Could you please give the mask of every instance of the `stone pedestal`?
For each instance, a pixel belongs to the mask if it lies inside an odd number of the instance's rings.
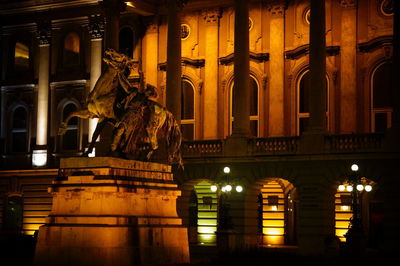
[[[62,159],[58,177],[49,190],[53,196],[52,210],[47,219],[46,224],[40,227],[35,257],[35,265],[154,265],[180,263],[189,263],[189,255],[187,229],[182,226],[181,219],[177,217],[176,206],[176,199],[181,193],[174,182],[170,166],[161,164],[104,157],[94,158],[72,158]]]

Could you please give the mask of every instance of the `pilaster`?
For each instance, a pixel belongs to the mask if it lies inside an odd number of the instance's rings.
[[[274,1],[268,4],[268,9],[271,15],[270,24],[270,66],[269,103],[269,125],[270,123],[268,135],[271,137],[284,135],[284,72],[285,68],[284,63],[284,47],[285,38],[284,34],[285,30],[285,12],[286,6],[285,1]]]
[[[355,133],[357,130],[356,126],[357,124],[357,80],[356,81],[357,73],[356,49],[357,45],[357,0],[341,0],[340,2],[342,14],[341,21],[341,40],[340,63],[341,67],[340,72],[340,133],[346,134]]]
[[[217,8],[212,9],[207,9],[202,11],[202,16],[206,24],[205,31],[205,68],[204,87],[206,88],[204,91],[204,115],[203,113],[205,127],[203,133],[204,139],[214,139],[218,138],[218,59],[219,37],[218,30],[219,32],[219,19],[221,16],[221,10]]]

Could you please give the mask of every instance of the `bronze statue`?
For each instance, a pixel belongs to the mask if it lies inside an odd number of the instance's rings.
[[[148,85],[140,91],[138,88],[131,86],[125,74],[129,69],[131,60],[125,55],[118,53],[110,49],[105,52],[104,61],[108,66],[105,72],[101,75],[93,89],[87,97],[85,109],[70,114],[61,125],[59,131],[59,135],[65,134],[68,122],[72,117],[89,118],[100,118],[92,137],[92,141],[88,149],[84,154],[85,157],[93,150],[94,144],[105,124],[110,122],[114,127],[111,148],[111,152],[119,152],[123,155],[136,155],[136,159],[149,160],[154,152],[159,146],[158,140],[162,137],[166,142],[169,163],[177,163],[182,166],[182,162],[180,150],[181,142],[182,138],[180,128],[173,116],[166,108],[149,98],[157,95],[155,87]]]

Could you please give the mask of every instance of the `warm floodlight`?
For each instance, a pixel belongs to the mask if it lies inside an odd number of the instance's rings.
[[[358,184],[356,187],[357,190],[361,192],[362,191],[364,190],[364,186],[362,184]]]
[[[357,164],[353,164],[351,167],[351,170],[355,172],[359,170],[359,166]]]
[[[346,189],[348,192],[352,192],[353,191],[353,187],[349,185],[345,187],[347,188]]]
[[[217,186],[216,185],[212,185],[210,188],[212,192],[216,192],[217,190]]]
[[[46,165],[47,161],[47,150],[33,150],[32,157],[32,163],[34,167],[41,167]]]
[[[230,168],[226,166],[227,167],[224,167],[223,171],[225,171],[223,172],[227,174],[230,173]]]
[[[235,187],[237,188],[235,188],[238,193],[239,191],[239,193],[243,191],[243,187],[239,185],[237,186]]]
[[[365,187],[365,191],[370,192],[372,190],[372,186],[370,185],[366,185]]]
[[[338,188],[339,191],[345,191],[345,189],[346,189],[344,185],[339,185]]]
[[[225,188],[227,192],[230,192],[232,190],[232,186],[230,185],[226,185]]]

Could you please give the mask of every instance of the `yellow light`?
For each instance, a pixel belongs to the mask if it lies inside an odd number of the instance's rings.
[[[364,190],[364,186],[362,184],[358,184],[356,187],[357,190],[360,191]]]
[[[217,186],[216,185],[212,185],[210,188],[210,189],[212,192],[216,192],[217,190]]]
[[[230,192],[232,190],[232,186],[230,185],[226,185],[225,187],[226,191]]]
[[[272,207],[271,205],[271,210],[273,211],[277,211],[278,210],[278,206],[277,205],[273,205]]]
[[[126,5],[133,8],[137,8],[135,6],[132,2],[126,2]]]
[[[230,168],[226,166],[227,167],[224,167],[223,171],[225,171],[223,172],[227,174],[230,173]]]
[[[353,191],[353,187],[349,185],[345,187],[347,188],[346,189],[348,192],[352,192]]]
[[[240,186],[236,186],[236,191],[240,193],[241,192],[243,191],[243,187],[239,185]]]
[[[339,185],[338,188],[339,191],[345,191],[345,186],[343,185]]]
[[[366,185],[365,188],[366,191],[368,192],[372,191],[372,186],[370,185]]]
[[[341,208],[342,211],[348,211],[349,210],[349,206],[345,205],[342,205]]]

